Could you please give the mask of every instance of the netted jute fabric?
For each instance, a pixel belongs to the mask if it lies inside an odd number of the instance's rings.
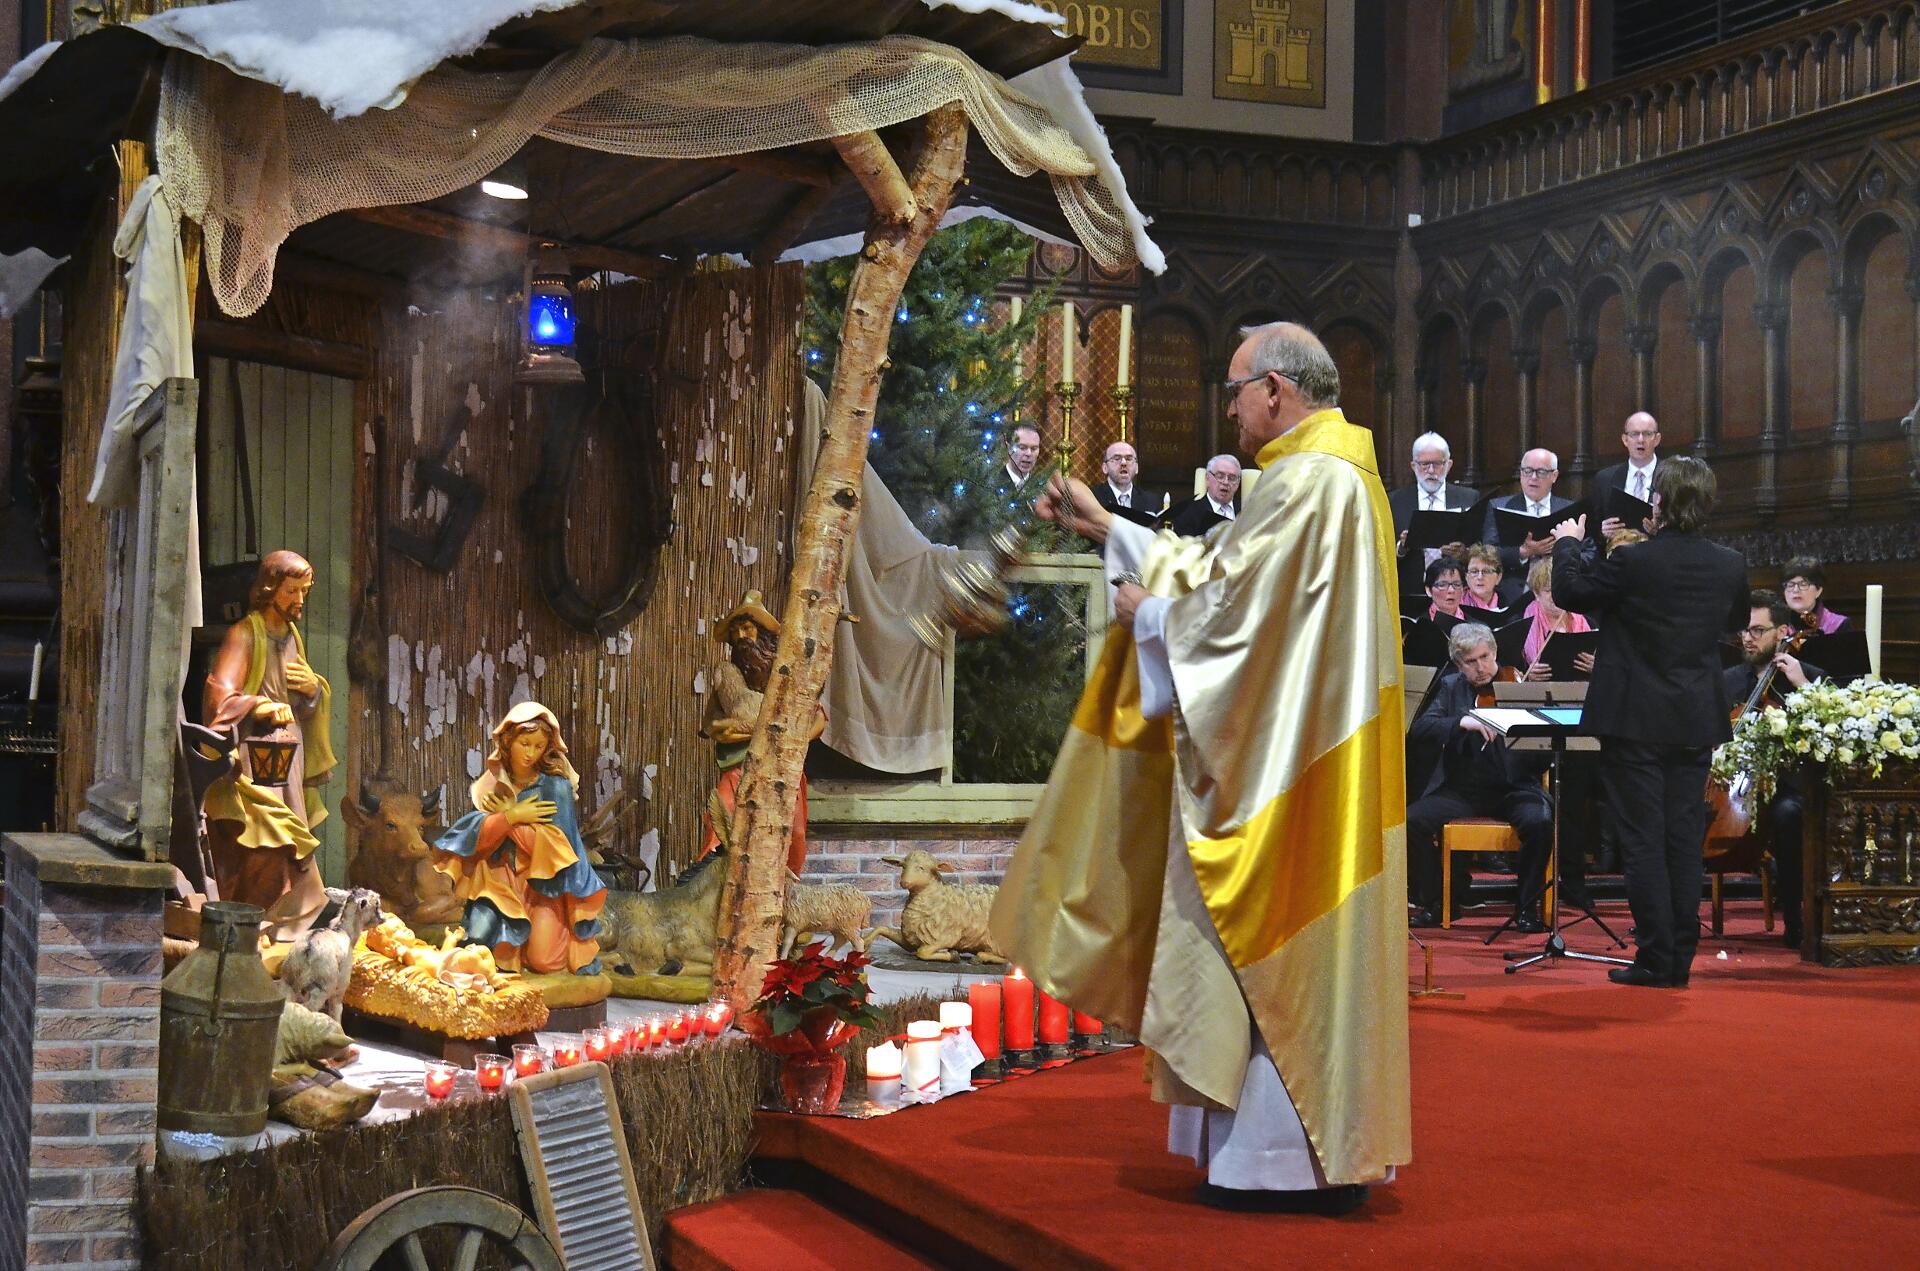
[[[271,289],[275,253],[294,228],[341,210],[427,201],[475,183],[535,137],[635,157],[703,159],[783,147],[900,124],[957,102],[997,159],[1017,176],[1045,172],[1077,237],[1101,265],[1117,269],[1135,263],[1135,243],[1117,199],[1098,178],[1093,158],[1046,109],[952,47],[913,37],[889,36],[871,42],[827,47],[721,43],[685,37],[644,41],[590,40],[533,72],[477,73],[443,65],[420,79],[398,107],[335,120],[314,102],[183,52],[168,55],[159,118],[159,169],[177,209],[202,226],[212,289],[223,311],[239,317],[259,309]]]

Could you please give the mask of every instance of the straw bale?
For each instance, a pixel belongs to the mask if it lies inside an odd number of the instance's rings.
[[[308,1271],[340,1230],[367,1208],[399,1191],[430,1185],[463,1185],[486,1191],[532,1212],[505,1098],[457,1100],[402,1120],[358,1125],[208,1162],[164,1158],[141,1172],[138,1201],[149,1271]],[[623,1057],[612,1062],[614,1084],[641,1195],[656,1246],[664,1216],[670,1209],[718,1197],[742,1188],[753,1137],[753,1113],[764,1055],[742,1038],[729,1039]]]

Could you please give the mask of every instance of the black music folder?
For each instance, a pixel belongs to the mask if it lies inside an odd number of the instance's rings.
[[[1541,517],[1535,517],[1522,510],[1496,506],[1493,511],[1495,533],[1499,545],[1518,549],[1527,538],[1550,538],[1556,526],[1562,522],[1589,513],[1586,501],[1578,501],[1560,510]]]
[[[1526,638],[1532,627],[1532,617],[1527,617],[1505,624],[1494,631],[1498,662],[1524,674],[1529,665],[1524,648]]]
[[[1604,536],[1600,527],[1606,518],[1617,518],[1625,528],[1644,530],[1643,522],[1653,514],[1652,503],[1640,500],[1620,489],[1608,489],[1602,498],[1598,514],[1589,511],[1588,536],[1604,546]]]
[[[1489,499],[1482,498],[1470,508],[1454,511],[1414,510],[1408,528],[1407,550],[1411,552],[1438,549],[1456,542],[1470,546],[1480,541],[1484,527]]]
[[[1451,663],[1448,635],[1460,620],[1441,615],[1434,619],[1405,619],[1402,624],[1402,664],[1447,668]]]
[[[1574,660],[1581,653],[1593,653],[1597,651],[1599,631],[1581,632],[1556,632],[1551,634],[1541,650],[1541,658],[1551,669],[1551,679],[1555,681],[1588,680],[1590,675],[1575,668]]]
[[[1799,659],[1822,669],[1832,683],[1845,684],[1870,672],[1870,661],[1867,640],[1863,630],[1844,629],[1828,634],[1809,635],[1796,655]]]

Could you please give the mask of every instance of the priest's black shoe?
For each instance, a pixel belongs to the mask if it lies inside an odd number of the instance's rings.
[[[1608,972],[1608,977],[1611,981],[1619,984],[1649,987],[1673,987],[1674,983],[1670,977],[1657,974],[1647,968],[1637,965],[1611,968]]]
[[[1420,907],[1409,911],[1408,925],[1412,928],[1439,928],[1442,924],[1442,920],[1437,908]]]
[[[1308,1214],[1331,1217],[1345,1216],[1358,1210],[1367,1200],[1368,1186],[1359,1184],[1342,1185],[1310,1190],[1247,1190],[1222,1187],[1203,1182],[1198,1189],[1198,1198],[1208,1206],[1239,1212]]]

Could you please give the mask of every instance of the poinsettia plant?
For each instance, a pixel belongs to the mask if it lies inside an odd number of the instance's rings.
[[[810,944],[793,957],[771,961],[761,994],[742,1019],[742,1028],[773,1049],[784,1051],[804,1049],[819,1052],[829,1051],[868,1026],[877,1026],[882,1022],[868,1002],[869,989],[864,970],[870,960],[855,950],[838,959],[829,955],[824,940]]]

